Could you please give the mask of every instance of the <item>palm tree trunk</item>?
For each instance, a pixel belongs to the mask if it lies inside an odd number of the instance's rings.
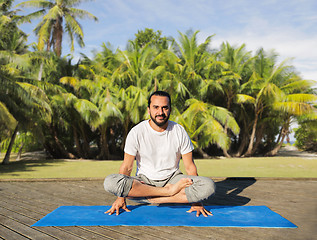
[[[16,160],[19,161],[21,158],[23,148],[25,144],[25,142],[22,142],[21,146],[18,152]]]
[[[40,67],[40,69],[38,75],[38,81],[41,81],[43,72],[43,62],[42,60]]]
[[[233,155],[236,157],[241,157],[241,156],[245,149],[247,144],[246,144],[248,139],[246,134],[243,134],[241,137],[241,142],[239,146],[238,151]]]
[[[231,158],[231,155],[228,154],[227,149],[222,149],[223,151],[224,156],[228,158]],[[227,117],[224,129],[224,132],[227,136],[228,128],[227,124],[228,118],[229,117]]]
[[[200,148],[197,148],[198,153],[205,159],[207,159],[211,157],[204,151]]]
[[[82,146],[83,150],[83,153],[85,158],[89,158],[90,156],[90,146],[84,131],[83,132],[83,137],[82,135],[83,143],[83,148]]]
[[[241,157],[241,156],[245,149],[247,144],[248,138],[248,133],[247,129],[248,129],[245,119],[243,122],[243,128],[240,129],[239,140],[240,144],[238,149],[236,153],[233,155],[236,157]]]
[[[55,142],[56,145],[63,156],[63,157],[71,159],[75,159],[76,157],[71,153],[67,152],[63,145],[60,141],[57,135],[55,127],[51,125],[50,127],[51,133]]]
[[[6,152],[6,154],[2,162],[2,164],[9,164],[10,158],[11,153],[14,142],[18,131],[19,124],[17,124],[17,125],[11,137],[11,138],[8,148]]]
[[[260,145],[262,139],[263,133],[264,128],[263,125],[256,131],[256,138],[253,148],[251,155],[253,155],[256,151],[257,150],[259,145]]]
[[[80,158],[82,158],[84,156],[80,142],[77,132],[76,128],[73,125],[73,131],[74,137],[76,148],[77,153]]]
[[[281,147],[282,147],[285,136],[284,134],[281,139],[280,143],[278,143],[276,147],[272,150],[265,154],[265,156],[275,156],[277,154]]]
[[[278,152],[282,146],[285,138],[288,133],[288,131],[287,127],[283,126],[282,130],[281,131],[281,137],[280,142],[277,143],[276,147],[272,150],[265,154],[267,156],[275,156]]]
[[[258,114],[256,110],[255,112],[255,118],[253,126],[251,135],[248,148],[246,153],[243,155],[246,157],[251,156],[253,150],[253,146],[256,132],[257,123],[258,119]]]
[[[106,132],[107,128],[108,127],[104,126],[100,128],[100,153],[98,157],[96,158],[101,159],[109,160],[109,148],[107,140],[107,136]]]
[[[63,18],[59,17],[56,20],[56,22],[54,28],[54,32],[53,34],[55,35],[54,50],[57,56],[60,57],[62,52],[62,46],[63,28],[62,26]]]

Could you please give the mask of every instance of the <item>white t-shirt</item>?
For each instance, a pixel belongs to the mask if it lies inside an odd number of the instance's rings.
[[[128,154],[136,157],[138,171],[137,174],[143,174],[152,180],[162,180],[171,176],[175,171],[179,169],[179,162],[182,155],[190,152],[194,149],[191,141],[185,129],[181,125],[169,120],[167,129],[163,132],[157,132],[149,125],[149,120],[145,120],[132,128],[127,137],[124,151]]]

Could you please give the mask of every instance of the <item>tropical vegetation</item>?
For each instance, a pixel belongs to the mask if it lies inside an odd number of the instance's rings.
[[[126,49],[115,48],[109,43],[102,43],[102,49],[91,58],[84,55],[75,63],[70,55],[62,56],[63,33],[67,33],[71,41],[70,53],[74,48],[73,39],[77,39],[80,46],[84,46],[84,35],[77,18],[89,17],[95,20],[98,18],[85,11],[75,8],[82,0],[34,0],[23,2],[18,6],[36,6],[39,10],[26,16],[18,16],[18,10],[12,11],[12,1],[1,0],[0,49],[0,148],[7,153],[3,163],[8,163],[11,150],[45,149],[53,158],[111,159],[122,158],[125,139],[129,131],[134,125],[147,118],[147,98],[154,90],[165,90],[172,95],[172,119],[185,127],[195,146],[195,154],[202,157],[218,155],[241,157],[259,154],[266,155],[275,155],[289,134],[291,123],[304,116],[314,115],[317,96],[313,88],[314,82],[302,79],[296,70],[287,60],[280,63],[275,52],[261,49],[255,52],[248,51],[245,45],[233,46],[226,41],[217,50],[212,44],[213,34],[202,41],[198,40],[199,31],[183,33],[179,32],[177,39],[164,37],[161,32],[148,28],[135,34],[135,39],[129,40]],[[27,35],[19,29],[19,24],[42,16],[39,23],[34,30],[39,39],[31,51],[27,43]]]

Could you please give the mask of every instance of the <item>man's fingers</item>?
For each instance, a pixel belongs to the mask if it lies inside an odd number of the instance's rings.
[[[203,208],[204,209],[198,209],[192,208],[189,210],[185,212],[190,213],[191,213],[195,211],[196,211],[196,217],[199,217],[201,213],[204,217],[208,217],[208,215],[213,216],[213,214],[209,211]]]
[[[127,207],[123,207],[123,209],[127,212],[131,212]]]
[[[119,215],[120,211],[120,208],[118,206],[116,209],[116,215]]]
[[[105,212],[105,214],[109,213],[109,215],[112,215],[114,211],[113,208],[110,209]]]
[[[207,214],[211,216],[213,216],[212,212],[206,210]]]
[[[201,211],[203,216],[205,217],[209,216],[207,215],[208,211],[204,210],[203,210]]]

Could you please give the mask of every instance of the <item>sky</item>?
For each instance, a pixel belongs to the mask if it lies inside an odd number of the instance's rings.
[[[88,19],[78,19],[84,31],[85,48],[75,45],[74,59],[78,59],[81,52],[90,57],[93,56],[93,51],[101,50],[102,43],[110,42],[114,49],[119,48],[124,50],[128,41],[135,38],[135,33],[146,28],[162,31],[162,36],[173,37],[177,40],[180,32],[185,33],[189,30],[199,31],[198,38],[199,42],[203,42],[210,35],[215,35],[212,39],[211,47],[218,49],[223,41],[235,46],[246,44],[246,49],[254,53],[262,47],[266,50],[274,49],[279,55],[279,62],[289,58],[290,63],[298,70],[304,79],[317,80],[317,0],[264,0],[260,1],[248,0],[111,0],[97,0],[93,1],[85,1],[76,7],[90,12],[98,18],[98,22]],[[29,34],[29,42],[35,42],[36,38],[32,32],[37,23],[24,24],[20,27]],[[65,35],[63,47],[63,55],[70,53],[68,40]],[[22,15],[36,10],[23,7]],[[15,0],[14,5],[23,1]]]

